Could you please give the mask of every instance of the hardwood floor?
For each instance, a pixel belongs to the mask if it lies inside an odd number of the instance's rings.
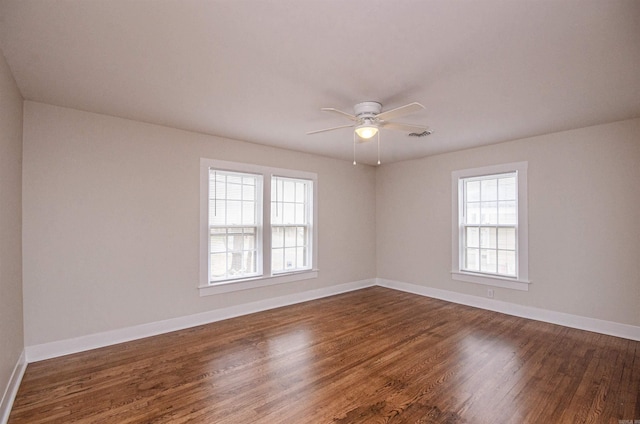
[[[273,423],[613,423],[640,418],[640,342],[571,329],[459,305],[387,289],[376,287],[96,350],[29,364],[8,423],[216,423],[220,424]]]

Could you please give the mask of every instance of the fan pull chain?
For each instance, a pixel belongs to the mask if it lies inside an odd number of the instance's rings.
[[[354,138],[353,145],[353,165],[356,165],[355,151],[356,147],[356,134],[354,130],[353,135],[353,140]]]
[[[379,165],[381,164],[380,157],[380,131],[378,131],[377,134],[377,151],[378,157],[377,164]]]

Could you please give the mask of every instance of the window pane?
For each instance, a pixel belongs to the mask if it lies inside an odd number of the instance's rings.
[[[286,180],[284,181],[283,182],[284,196],[283,200],[286,202],[294,202],[295,200],[295,182]]]
[[[296,245],[296,227],[285,227],[285,247],[295,247]]]
[[[242,176],[241,174],[233,173],[228,173],[227,176],[227,184],[233,184],[238,185],[242,184]]]
[[[471,202],[480,201],[480,181],[465,181],[465,187],[466,201]]]
[[[227,246],[229,251],[239,251],[243,250],[244,242],[243,244],[244,239],[240,228],[240,231],[236,233],[232,234],[230,230],[228,237],[227,238],[228,241]]]
[[[300,182],[296,182],[296,192],[295,196],[296,198],[296,202],[303,203],[307,202],[306,201],[306,183]]]
[[[224,225],[226,222],[226,205],[224,200],[210,200],[209,221],[209,225]]]
[[[480,256],[480,272],[496,273],[497,267],[497,256],[495,250],[481,249]]]
[[[466,246],[469,247],[479,247],[479,228],[475,227],[467,227],[466,230]]]
[[[480,247],[485,248],[495,249],[497,247],[496,232],[496,228],[480,228]]]
[[[218,253],[225,252],[226,250],[226,235],[214,234],[211,235],[210,246],[210,253]]]
[[[246,274],[250,274],[256,272],[255,261],[255,256],[253,251],[241,251],[237,252],[232,252],[228,254],[228,258],[230,257],[228,273],[232,276],[241,276]]]
[[[284,267],[287,270],[293,269],[297,268],[296,257],[296,248],[284,248],[285,252]]]
[[[508,251],[498,250],[498,272],[499,274],[515,276],[516,274],[516,258],[515,251]]]
[[[242,185],[240,184],[234,184],[228,183],[227,186],[227,197],[228,199],[239,200],[242,198]],[[230,179],[234,177],[229,177],[228,180],[232,180]]]
[[[481,199],[484,203],[484,201],[497,201],[497,179],[487,179],[481,181]]]
[[[498,181],[498,200],[516,200],[516,177],[508,177],[506,178],[500,178]]]
[[[244,272],[246,273],[253,274],[257,272],[257,254],[255,250],[249,250],[244,252],[244,257],[243,255],[244,263]]]
[[[273,227],[272,230],[272,247],[275,248],[279,248],[284,247],[284,228],[282,227]]]
[[[296,242],[297,246],[306,246],[307,242],[307,231],[306,227],[297,227],[297,240]]]
[[[497,202],[481,202],[481,215],[480,224],[498,224],[498,206]]]
[[[516,250],[516,235],[515,228],[498,228],[498,249]]]
[[[255,208],[255,202],[242,202],[242,225],[251,225],[256,223]]]
[[[217,253],[215,254],[211,254],[211,278],[213,279],[222,277],[226,276],[226,261],[227,253]]]
[[[466,224],[480,224],[480,204],[478,203],[468,203],[466,206]]]
[[[295,204],[295,221],[293,221],[297,224],[304,224],[306,223],[305,214],[305,205],[303,204]]]
[[[285,203],[282,205],[283,209],[283,223],[286,224],[294,224],[295,222],[295,211],[294,204],[292,203]]]
[[[473,271],[480,271],[479,254],[479,249],[467,248],[465,251],[465,261],[464,265],[466,270]]]
[[[219,176],[215,183],[210,185],[210,199],[222,199],[226,198],[226,184],[223,176]]]
[[[242,191],[243,189],[242,197],[243,195],[243,200],[255,200],[255,186],[253,185],[243,185]]]
[[[284,249],[273,249],[272,252],[272,271],[275,272],[283,271],[284,269]]]
[[[517,210],[516,201],[504,201],[499,203],[499,223],[503,225],[513,225],[517,224]]]
[[[307,267],[306,252],[306,248],[302,247],[298,247],[297,250],[297,267],[299,268],[303,267]]]
[[[240,252],[233,252],[228,255],[231,259],[228,264],[230,265],[228,271],[230,275],[236,276],[243,275],[246,269],[245,264],[245,260],[244,262],[246,252]]]
[[[256,239],[255,234],[253,231],[249,232],[245,231],[244,236],[243,245],[244,243],[244,248],[248,250],[255,250],[257,246],[256,245]]]
[[[242,206],[240,201],[233,200],[229,200],[227,203],[227,216],[226,225],[239,225],[242,223],[241,216]]]

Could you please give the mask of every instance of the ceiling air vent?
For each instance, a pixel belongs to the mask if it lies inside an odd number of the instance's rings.
[[[413,137],[424,137],[429,135],[433,133],[432,132],[431,130],[425,130],[424,132],[418,133],[412,132],[414,133],[409,133],[408,136]]]

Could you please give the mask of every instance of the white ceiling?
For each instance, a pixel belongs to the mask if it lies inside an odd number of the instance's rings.
[[[0,45],[25,99],[350,160],[353,144],[351,128],[307,136],[308,131],[350,123],[339,115],[320,111],[320,107],[333,107],[352,113],[353,104],[375,99],[387,110],[415,101],[422,103],[426,110],[397,120],[430,126],[435,134],[419,139],[396,131],[381,131],[382,161],[385,163],[640,116],[640,1],[636,0],[338,0],[0,0]],[[375,142],[357,145],[358,162],[376,163]]]

